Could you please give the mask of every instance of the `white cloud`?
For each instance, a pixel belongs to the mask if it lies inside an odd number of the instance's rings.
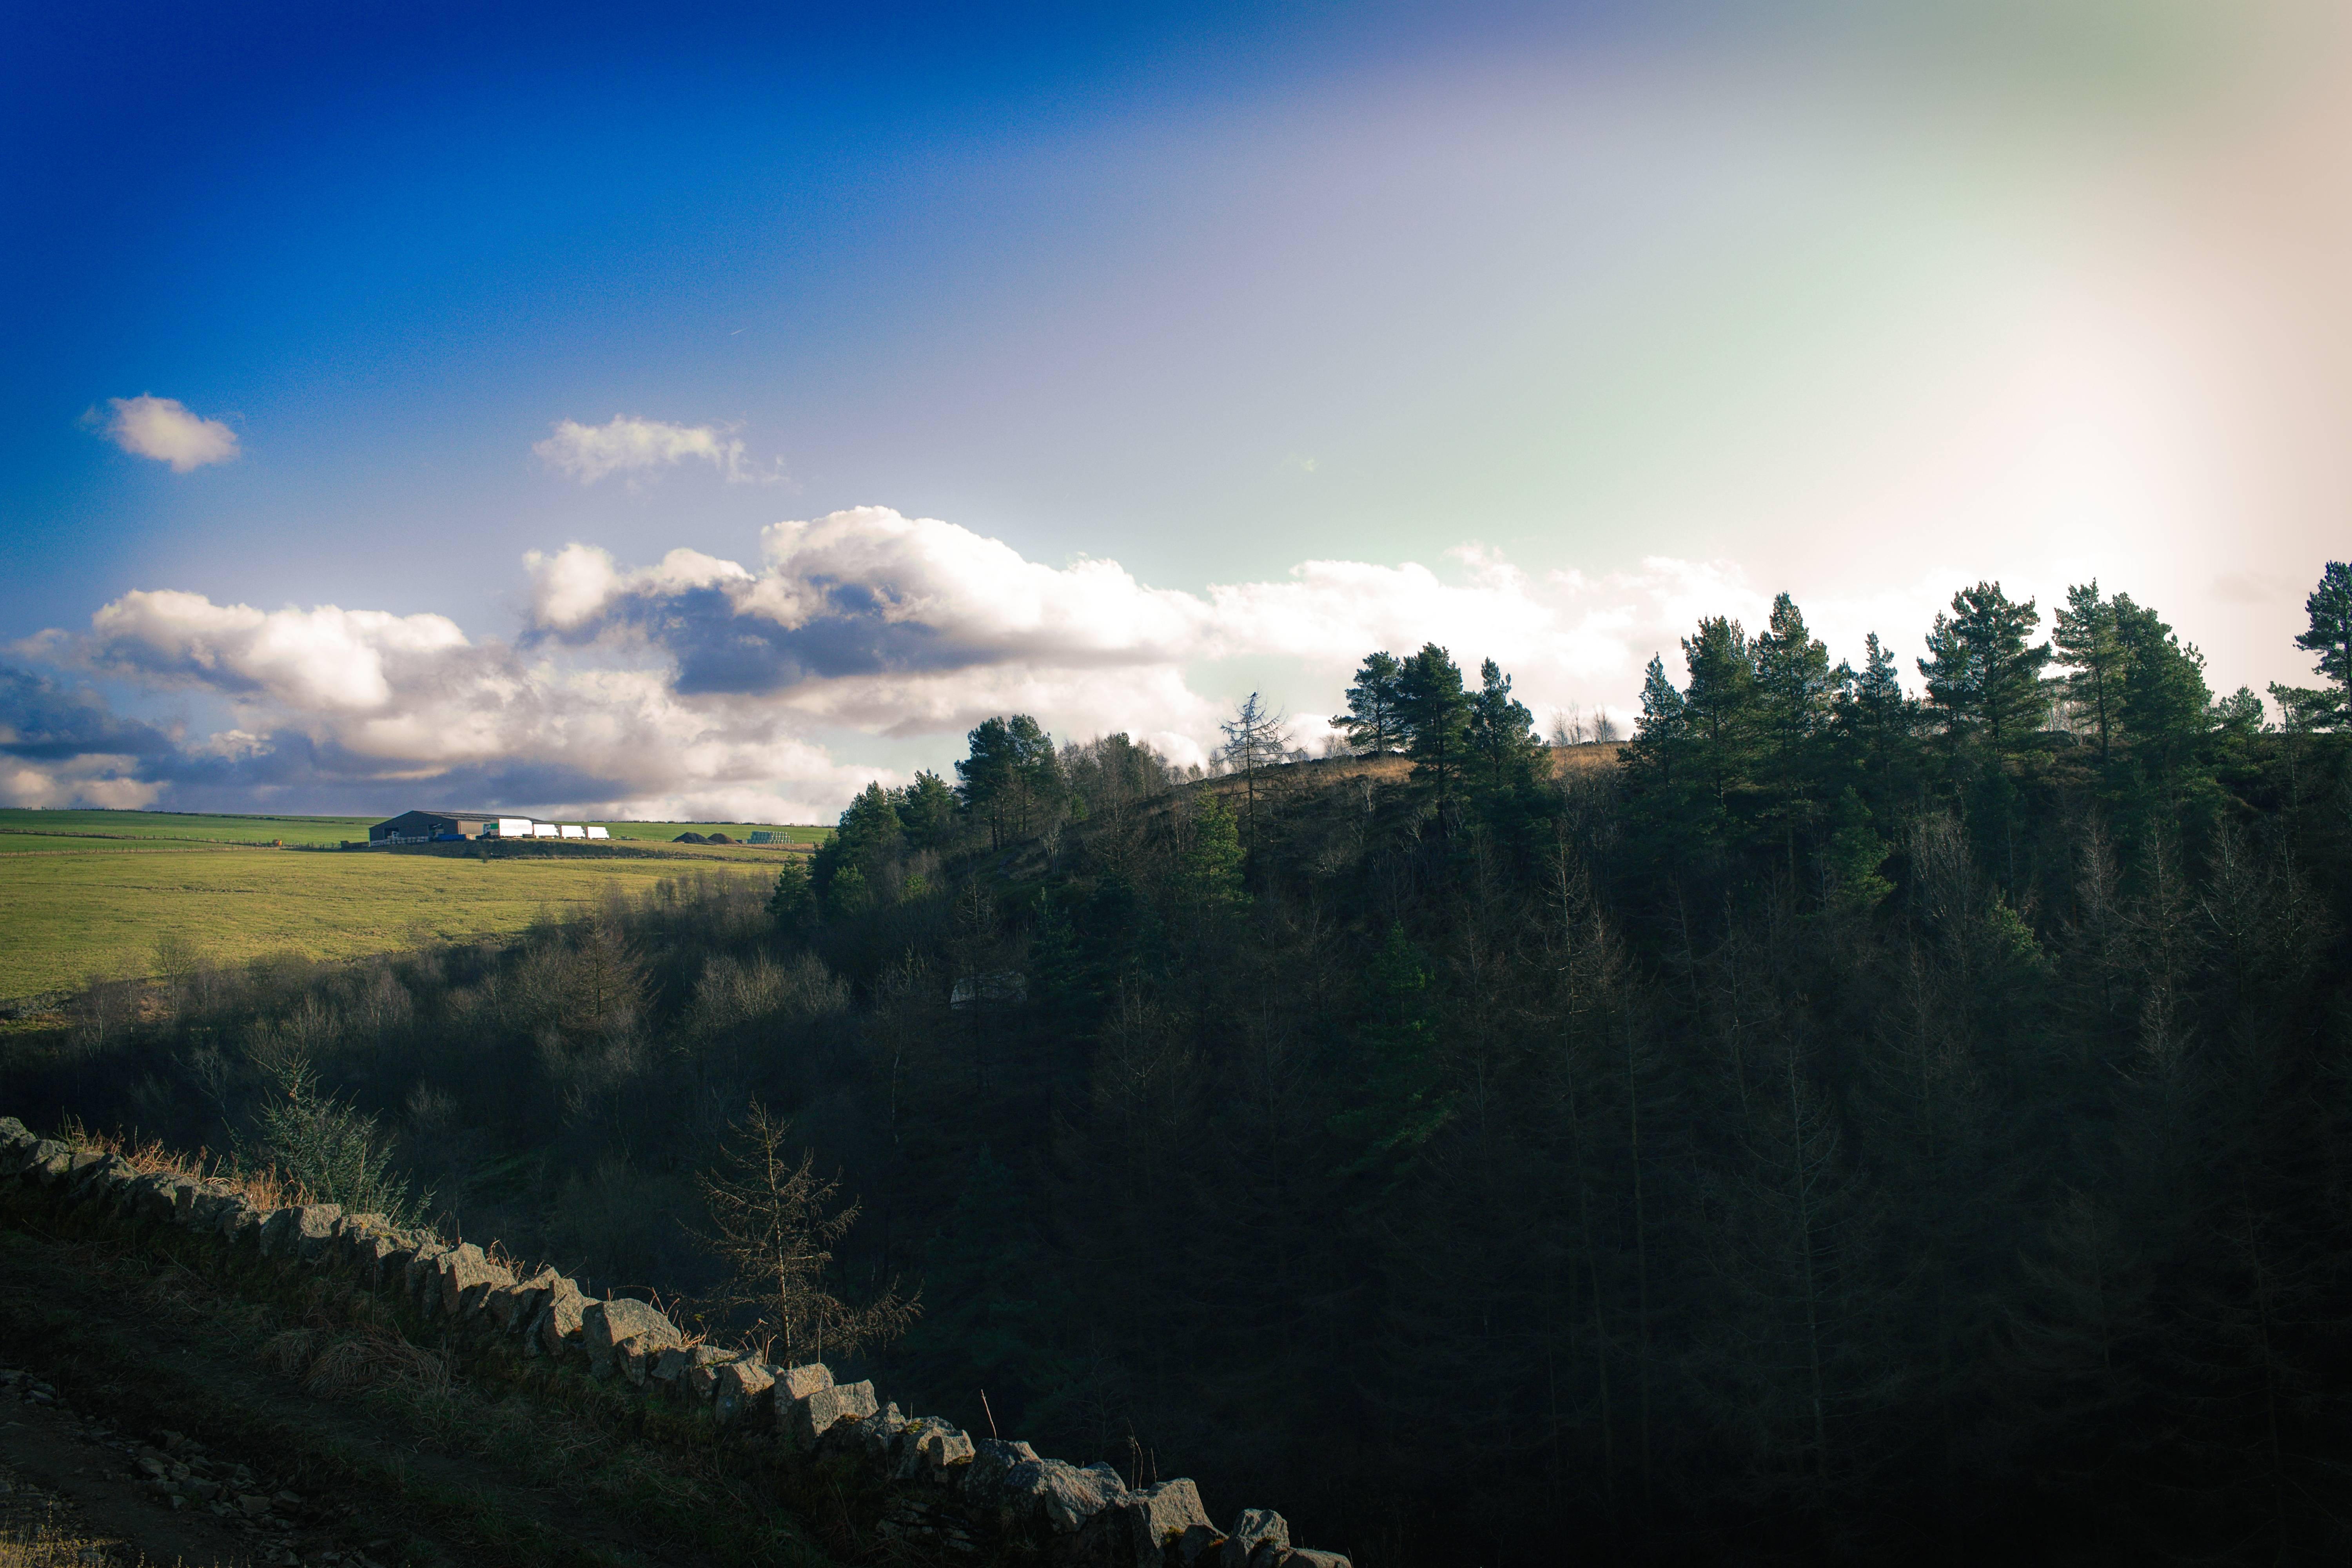
[[[204,465],[227,462],[239,456],[238,437],[224,422],[198,416],[177,400],[143,395],[131,399],[109,399],[111,416],[103,423],[103,434],[125,452],[169,463],[174,472],[187,472]]]
[[[991,713],[1028,711],[1066,739],[1126,730],[1184,763],[1204,760],[1233,699],[1255,688],[1297,715],[1297,736],[1314,741],[1363,654],[1439,642],[1471,673],[1493,657],[1539,716],[1570,703],[1628,716],[1647,658],[1661,651],[1679,676],[1678,641],[1702,615],[1727,614],[1760,626],[1770,600],[1735,563],[1652,558],[1627,573],[1528,574],[1495,551],[1465,544],[1440,565],[1307,561],[1279,580],[1213,585],[1198,593],[1150,587],[1109,560],[1049,566],[954,524],[864,507],[768,528],[758,569],[686,548],[636,569],[584,542],[527,558],[531,609],[520,640],[471,637],[447,617],[319,606],[268,611],[177,591],[134,591],[100,609],[85,635],[47,634],[21,649],[149,688],[207,691],[229,716],[208,739],[175,745],[173,765],[218,780],[402,780],[498,804],[642,815],[805,820],[827,817],[869,779],[899,780],[905,769],[860,765],[858,752],[943,767],[960,752],[962,731]],[[1869,599],[1801,601],[1836,655],[1857,658],[1865,629],[1910,646],[1957,578],[1935,577]],[[26,734],[89,733],[92,752],[124,746],[57,688],[25,686]],[[39,757],[19,793],[63,788]],[[117,775],[97,768],[84,795]]]
[[[137,809],[151,805],[163,792],[163,784],[136,776],[141,759],[98,752],[52,762],[34,763],[0,757],[0,805],[15,808],[82,808]]]
[[[1149,587],[1109,560],[1049,566],[957,525],[869,506],[767,528],[760,570],[696,552],[675,550],[657,566],[628,571],[589,544],[529,558],[536,636],[667,662],[679,692],[760,704],[823,726],[894,737],[953,736],[992,712],[1031,710],[1060,733],[1081,736],[1119,728],[1150,736],[1181,761],[1204,757],[1236,679],[1262,685],[1300,714],[1302,736],[1314,734],[1365,652],[1443,644],[1473,673],[1481,658],[1496,658],[1537,711],[1571,702],[1627,710],[1651,653],[1668,654],[1701,614],[1730,614],[1759,625],[1770,603],[1735,565],[1658,558],[1598,580],[1571,573],[1532,578],[1493,551],[1464,545],[1445,575],[1423,565],[1313,560],[1282,580],[1213,585],[1200,593]],[[1827,606],[1837,624],[1884,605]]]
[[[552,467],[589,485],[611,474],[676,465],[688,458],[710,462],[732,483],[774,478],[745,468],[743,444],[715,426],[688,426],[618,415],[603,426],[589,426],[567,418],[554,423],[551,437],[534,445],[533,451]]]

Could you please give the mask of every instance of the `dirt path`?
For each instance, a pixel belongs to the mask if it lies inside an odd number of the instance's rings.
[[[44,1525],[101,1547],[110,1563],[185,1564],[185,1568],[234,1568],[286,1559],[286,1552],[308,1546],[300,1560],[367,1567],[365,1553],[337,1552],[295,1523],[291,1506],[273,1500],[268,1524],[240,1513],[226,1519],[201,1506],[174,1508],[150,1486],[152,1479],[138,1463],[142,1452],[160,1453],[128,1438],[108,1422],[91,1420],[68,1403],[55,1401],[55,1390],[16,1369],[0,1369],[0,1384],[11,1384],[0,1407],[0,1515],[15,1531]],[[35,1389],[50,1393],[51,1401],[33,1397]]]
[[[572,1422],[563,1413],[488,1404],[462,1389],[440,1405],[315,1397],[271,1366],[286,1315],[222,1293],[170,1264],[10,1228],[0,1232],[0,1461],[78,1510],[93,1536],[123,1543],[157,1563],[202,1568],[314,1563],[363,1568],[432,1568],[530,1563],[643,1565],[732,1561],[816,1565],[827,1558],[749,1489],[719,1474],[696,1473],[693,1456],[651,1455],[632,1440]],[[661,1512],[632,1502],[692,1486],[704,1513],[741,1513],[741,1527],[723,1555],[664,1528]]]

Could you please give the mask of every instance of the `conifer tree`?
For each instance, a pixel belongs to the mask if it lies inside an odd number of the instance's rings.
[[[1402,663],[1392,653],[1379,651],[1367,655],[1347,691],[1348,710],[1332,718],[1330,723],[1345,734],[1349,746],[1360,754],[1376,755],[1402,749],[1410,738],[1401,710]]]
[[[989,822],[992,848],[1028,837],[1045,816],[1061,806],[1065,790],[1058,757],[1050,737],[1031,715],[990,718],[969,732],[970,755],[955,764],[960,782],[956,791],[967,810]]]
[[[1654,655],[1646,668],[1631,751],[1663,777],[1671,773],[1671,763],[1677,747],[1688,731],[1688,712],[1684,695],[1666,674],[1660,656]]]
[[[2185,645],[2153,609],[2138,605],[2119,594],[2113,602],[2116,636],[2126,655],[2119,713],[2137,751],[2158,754],[2147,759],[2165,771],[2179,767],[2193,742],[2207,731],[2211,696],[2203,678],[2204,657],[2194,645]]]
[[[2333,682],[2333,689],[2312,689],[2273,683],[2270,689],[2294,729],[2334,729],[2352,724],[2352,563],[2329,562],[2319,583],[2306,599],[2307,628],[2294,638],[2296,647],[2317,655],[2317,671]]]
[[[1442,815],[1458,795],[1469,759],[1471,704],[1460,669],[1445,649],[1431,642],[1403,662],[1399,679],[1400,711],[1409,733],[1414,779],[1431,792]]]
[[[1784,757],[1794,757],[1829,717],[1834,688],[1826,645],[1811,636],[1801,612],[1788,593],[1776,596],[1768,630],[1754,640],[1755,678],[1770,745]]]
[[[2072,670],[2065,682],[2066,698],[2078,721],[2092,725],[2097,736],[2102,765],[2110,760],[2114,727],[2120,701],[2126,650],[2117,632],[2114,605],[2101,598],[2096,580],[2069,587],[2067,605],[2057,612],[2052,642],[2056,658]]]
[[[2051,656],[2050,647],[2028,641],[2041,619],[2032,601],[2011,602],[1997,583],[1982,582],[1955,594],[1949,616],[1939,612],[1927,640],[1930,657],[1917,661],[1932,702],[1943,711],[1948,732],[1956,746],[1964,736],[1979,737],[1994,769],[2047,711],[2040,673]]]
[[[908,843],[918,847],[935,847],[944,843],[951,826],[957,801],[953,791],[937,773],[920,769],[910,784],[891,795]]]
[[[1728,814],[1737,799],[1753,786],[1759,723],[1756,661],[1748,637],[1738,622],[1724,617],[1703,617],[1695,635],[1681,640],[1691,680],[1684,695],[1688,735],[1717,817]]]
[[[1490,658],[1481,664],[1481,689],[1470,697],[1468,736],[1471,752],[1475,755],[1482,786],[1498,795],[1532,777],[1538,757],[1544,754],[1543,743],[1537,732],[1531,712],[1511,695],[1511,680]]]

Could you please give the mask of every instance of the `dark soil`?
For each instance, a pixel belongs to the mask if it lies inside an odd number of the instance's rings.
[[[295,1325],[293,1312],[237,1299],[170,1260],[9,1227],[0,1240],[0,1461],[68,1504],[91,1535],[187,1568],[299,1563],[379,1568],[537,1563],[659,1564],[719,1561],[817,1564],[826,1557],[723,1475],[697,1474],[693,1484],[750,1515],[742,1550],[718,1553],[662,1529],[656,1510],[633,1510],[628,1481],[641,1472],[654,1489],[670,1486],[663,1468],[694,1468],[693,1456],[642,1456],[629,1441],[583,1429],[561,1410],[527,1419],[509,1405],[496,1426],[410,1418],[418,1407],[381,1397],[319,1398],[272,1365],[271,1343]],[[578,1453],[584,1486],[550,1484],[546,1455]]]

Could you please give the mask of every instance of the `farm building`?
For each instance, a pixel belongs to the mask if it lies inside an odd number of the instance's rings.
[[[371,826],[369,833],[370,843],[416,843],[452,838],[473,838],[480,836],[486,827],[499,823],[497,814],[472,812],[445,812],[413,810]]]
[[[607,827],[538,822],[529,817],[506,816],[488,813],[411,811],[371,827],[369,836],[371,844],[411,844],[476,838],[514,839],[541,838],[604,840],[610,837]]]

